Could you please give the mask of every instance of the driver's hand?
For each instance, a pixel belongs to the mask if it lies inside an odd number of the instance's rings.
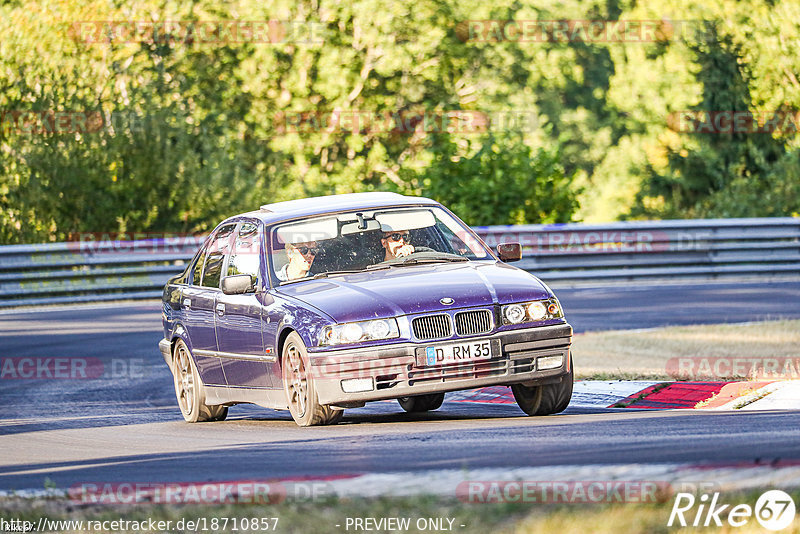
[[[409,255],[413,253],[415,249],[414,249],[413,245],[408,244],[401,247],[397,250],[395,255],[398,257],[404,257]]]

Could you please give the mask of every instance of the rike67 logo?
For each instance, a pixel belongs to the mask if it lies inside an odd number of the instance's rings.
[[[732,527],[740,527],[748,524],[754,515],[756,520],[763,528],[773,531],[779,531],[789,526],[794,520],[796,511],[795,504],[791,496],[780,490],[769,490],[762,494],[757,501],[754,508],[747,504],[734,505],[720,502],[720,493],[716,492],[711,496],[704,493],[698,499],[691,493],[676,493],[674,504],[666,526],[697,527],[721,526],[725,523]]]

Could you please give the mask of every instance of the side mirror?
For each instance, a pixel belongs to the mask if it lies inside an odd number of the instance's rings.
[[[505,262],[511,262],[520,260],[522,254],[521,247],[520,243],[501,243],[497,245],[497,249],[498,255],[501,260]]]
[[[226,276],[222,280],[221,287],[224,294],[229,295],[245,294],[254,290],[252,278],[250,274],[241,274],[237,275]]]

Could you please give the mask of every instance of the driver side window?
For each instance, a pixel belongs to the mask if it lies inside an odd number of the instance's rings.
[[[260,266],[260,248],[261,239],[257,223],[245,222],[240,228],[236,238],[228,265],[226,276],[245,274],[250,275],[253,284],[257,285]]]

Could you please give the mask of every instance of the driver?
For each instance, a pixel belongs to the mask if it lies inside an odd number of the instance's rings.
[[[309,242],[287,243],[285,249],[289,262],[283,266],[277,274],[278,279],[282,281],[287,281],[305,278],[311,276],[309,272],[316,256],[319,251],[319,247],[316,241],[307,241]]]
[[[392,260],[410,255],[415,251],[414,246],[409,243],[410,239],[409,230],[401,231],[384,232],[381,240],[381,244],[385,251],[384,261]]]

